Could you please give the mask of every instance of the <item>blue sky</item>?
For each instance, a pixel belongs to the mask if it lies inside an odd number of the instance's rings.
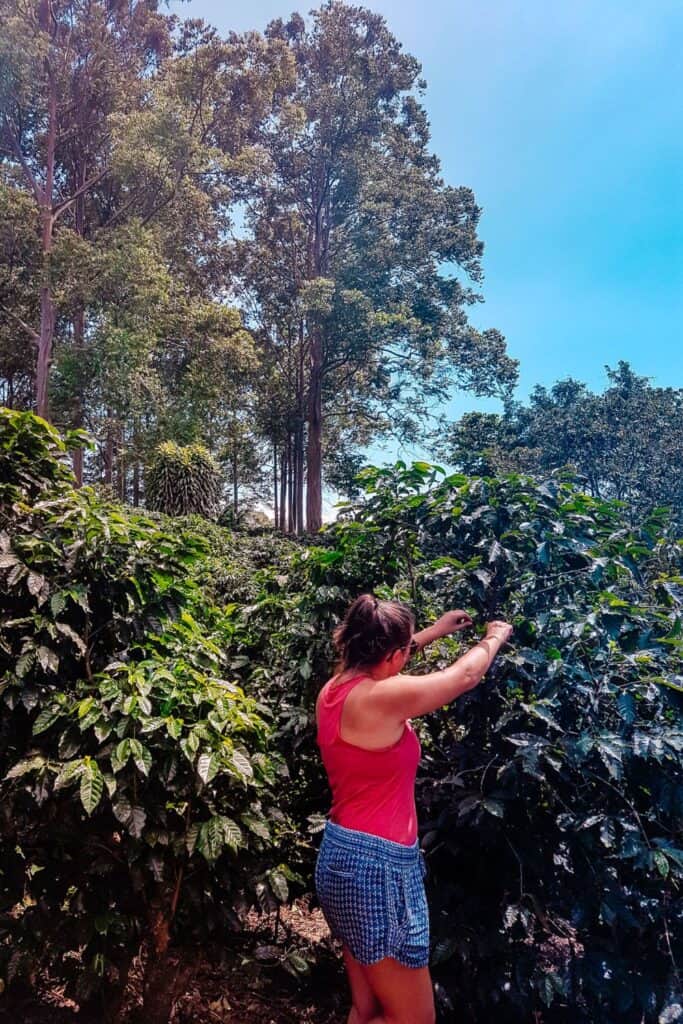
[[[432,147],[441,159],[444,178],[450,184],[471,186],[483,211],[479,233],[485,244],[483,303],[471,316],[477,327],[496,326],[507,338],[509,354],[520,360],[519,400],[535,385],[571,375],[599,390],[605,386],[604,366],[625,359],[657,385],[683,387],[683,356],[680,343],[683,320],[683,96],[679,67],[683,45],[683,4],[678,0],[422,0],[370,0],[364,5],[384,15],[405,49],[420,60],[428,87],[425,102],[432,128]],[[312,4],[294,5],[283,0],[254,0],[244,6],[197,0],[173,9],[204,18],[221,30],[263,29],[271,18],[309,10]],[[459,394],[449,406],[454,416],[473,408],[498,409],[498,403]]]

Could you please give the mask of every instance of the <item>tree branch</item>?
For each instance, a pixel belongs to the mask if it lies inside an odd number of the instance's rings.
[[[40,339],[39,333],[37,332],[20,317],[5,306],[0,306],[0,311],[12,319],[22,327],[30,336],[33,342],[37,345]]]
[[[11,149],[21,165],[26,180],[34,195],[39,205],[43,204],[45,197],[45,191],[41,189],[26,160],[21,149],[19,142],[9,122],[7,115],[4,115],[4,127],[11,145]]]
[[[54,221],[80,197],[85,192],[92,187],[106,175],[109,169],[105,168],[93,176],[85,182],[68,198],[53,208],[53,219]]]

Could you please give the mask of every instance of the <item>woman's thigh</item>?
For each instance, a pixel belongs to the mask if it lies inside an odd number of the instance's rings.
[[[366,968],[356,960],[348,947],[344,943],[343,948],[343,955],[352,995],[352,1002],[362,1019],[369,1019],[381,1012],[381,1006],[378,999],[375,995],[368,979],[365,974]]]
[[[370,965],[360,965],[372,991],[380,1002],[384,1016],[397,1024],[434,1024],[435,1016],[433,989],[428,967],[416,968],[405,966],[390,956]]]

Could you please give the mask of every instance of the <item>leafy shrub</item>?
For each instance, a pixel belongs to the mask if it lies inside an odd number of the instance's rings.
[[[328,802],[319,798],[321,774],[313,741],[313,700],[321,681],[331,673],[330,631],[349,600],[363,589],[413,602],[423,624],[451,606],[467,608],[481,627],[488,618],[508,618],[516,626],[510,647],[499,656],[485,681],[450,708],[419,721],[424,754],[418,797],[423,846],[427,850],[433,939],[432,960],[442,1012],[468,1023],[491,1019],[518,1024],[536,1015],[548,1024],[651,1024],[677,1020],[681,1015],[676,964],[683,931],[681,819],[683,815],[681,696],[683,680],[683,544],[670,534],[666,512],[657,509],[638,529],[625,524],[622,505],[590,498],[559,477],[540,484],[513,473],[497,479],[447,477],[427,464],[363,472],[364,500],[347,507],[327,532],[328,548],[312,548],[293,561],[285,581],[263,575],[261,597],[239,615],[233,642],[245,652],[244,684],[270,695],[278,704],[278,744],[298,771],[288,792],[289,808],[299,821],[317,823]],[[469,642],[449,638],[435,645],[416,669],[429,672],[450,662]]]
[[[100,995],[105,1019],[116,1020],[131,960],[142,949],[145,958],[145,1018],[165,1022],[186,976],[173,968],[173,938],[180,933],[189,945],[239,926],[232,904],[286,890],[287,867],[274,868],[271,846],[290,827],[271,796],[283,768],[268,746],[268,710],[227,678],[224,649],[229,627],[223,615],[206,601],[188,573],[207,549],[198,533],[162,530],[153,521],[101,502],[89,488],[74,491],[63,461],[67,448],[46,422],[2,409],[0,413],[0,767],[0,962],[10,983],[48,966],[80,1001]]]
[[[173,442],[164,442],[156,447],[146,478],[146,503],[150,509],[176,516],[194,513],[210,518],[216,516],[221,488],[221,469],[204,445],[194,444],[182,447]]]

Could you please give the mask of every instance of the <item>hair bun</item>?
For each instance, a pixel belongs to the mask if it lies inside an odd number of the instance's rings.
[[[363,593],[351,604],[343,620],[336,628],[333,635],[334,643],[341,656],[343,667],[365,667],[378,664],[384,656],[392,651],[406,646],[410,640],[414,627],[414,618],[410,609],[396,601],[380,601],[373,593]]]

